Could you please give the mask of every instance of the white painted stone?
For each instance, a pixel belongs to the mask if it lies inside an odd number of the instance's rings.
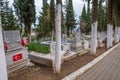
[[[66,51],[70,50],[70,43],[65,43],[67,44],[62,44],[63,50],[64,51]]]
[[[75,43],[76,44],[76,48],[78,48],[82,46],[81,42],[80,41]]]
[[[80,28],[78,28],[75,34],[75,39],[78,43],[80,40]]]
[[[31,66],[29,67],[36,66],[31,62],[29,61],[31,60],[29,60],[26,65],[27,66]]]
[[[92,24],[91,39],[90,48],[90,52],[91,54],[95,54],[96,53],[97,43],[97,28],[98,22],[97,21]]]
[[[111,37],[110,35],[112,34],[110,33],[111,31],[111,25],[109,24],[107,24],[107,48],[110,48],[110,44],[111,40],[110,41]]]
[[[68,35],[64,34],[62,36],[62,43],[65,44],[67,43],[67,36]]]
[[[8,80],[7,71],[6,61],[5,57],[5,53],[4,49],[3,40],[2,30],[1,21],[1,16],[0,18],[0,80]]]
[[[90,48],[89,47],[89,43],[86,39],[84,42],[84,50],[89,50]]]
[[[113,45],[113,25],[111,25],[110,30],[110,47],[114,46]]]
[[[51,55],[53,55],[54,57],[55,53],[55,44],[56,46],[55,42],[51,42],[50,45]]]
[[[21,49],[12,51],[5,53],[6,57],[6,61],[7,65],[9,65],[13,64],[23,59],[28,59],[28,53],[27,48],[23,48]],[[18,61],[14,61],[13,59],[13,55],[14,56],[20,54],[22,54],[22,59],[18,60]]]
[[[107,51],[105,52],[101,55],[92,61],[81,68],[70,74],[62,79],[63,80],[74,80],[84,73],[86,71],[92,67],[106,56],[117,47],[120,46],[120,43],[116,45]]]
[[[3,31],[3,34],[4,42],[6,42],[8,46],[8,49],[5,51],[12,51],[17,49],[21,49],[22,48],[21,41],[20,34],[19,30],[10,30],[8,31]]]
[[[102,39],[99,39],[98,42],[98,47],[103,47],[104,45]]]
[[[56,45],[55,49],[56,47],[55,52],[55,59],[53,61],[53,66],[55,75],[56,74],[60,73],[61,67],[61,4],[59,3],[57,3],[56,8],[55,20],[56,34]]]
[[[119,43],[120,41],[120,25],[118,29],[119,33],[118,32],[119,39]]]

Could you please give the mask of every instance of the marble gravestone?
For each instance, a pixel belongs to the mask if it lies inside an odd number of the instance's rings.
[[[3,33],[4,39],[4,43],[7,43],[8,47],[7,51],[10,51],[22,48],[21,42],[20,33],[18,30],[12,30],[10,31],[4,31]]]
[[[67,42],[67,36],[68,35],[64,34],[62,36],[62,43],[61,48],[63,51],[67,51],[70,50],[70,43]]]
[[[80,39],[81,41],[80,36],[80,29],[79,27],[76,31],[75,37],[76,45],[76,49],[80,47],[81,47],[81,43]]]
[[[73,41],[71,41],[71,50],[73,50],[77,51],[81,50],[82,46],[81,44],[80,33],[80,29],[79,26],[75,33],[75,37]]]
[[[75,35],[75,39],[78,43],[80,40],[80,29],[79,27],[76,31]]]
[[[27,48],[22,46],[21,43],[20,32],[17,30],[12,30],[8,31],[4,31],[3,33],[4,41],[4,47],[6,42],[7,46],[6,53],[5,52],[7,67],[8,73],[14,72],[15,71],[25,66],[26,66],[26,65],[28,61],[28,52]]]
[[[51,54],[52,55],[54,56],[55,54],[55,47],[56,43],[55,42],[51,42],[50,46]]]
[[[64,34],[62,36],[62,43],[65,44],[67,43],[67,36],[68,35]]]

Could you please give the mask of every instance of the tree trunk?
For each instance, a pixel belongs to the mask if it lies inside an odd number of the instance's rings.
[[[6,63],[5,54],[3,42],[3,37],[2,32],[1,19],[1,15],[0,17],[0,79],[3,80],[8,80],[7,71]]]
[[[55,21],[56,33],[56,44],[55,55],[54,64],[53,62],[54,66],[53,64],[54,72],[55,74],[59,74],[61,69],[61,0],[57,0],[56,11]]]
[[[116,26],[115,29],[115,43],[118,43],[119,41],[119,27]]]
[[[90,52],[91,54],[95,54],[96,53],[97,45],[97,32],[98,18],[98,0],[93,0],[93,5],[92,18],[92,25],[91,38],[91,44],[90,48],[91,46]]]
[[[107,21],[107,48],[108,48],[112,47],[113,39],[112,41],[113,34],[113,30],[112,17],[112,1],[110,0],[108,0],[108,8]]]
[[[97,45],[97,28],[98,22],[97,21],[93,23],[92,22],[91,28],[92,26],[91,39],[91,45],[90,48],[91,46],[90,52],[91,54],[95,54],[96,53]]]

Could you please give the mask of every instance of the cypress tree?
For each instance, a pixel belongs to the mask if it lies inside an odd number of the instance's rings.
[[[85,4],[84,4],[82,12],[81,19],[87,20],[86,19],[87,15],[86,10]]]
[[[47,0],[43,0],[43,5],[42,12],[41,12],[39,17],[38,20],[39,18],[39,23],[36,30],[37,32],[37,37],[40,38],[50,37],[51,36],[52,28],[50,25],[50,22],[51,16],[49,15],[50,13],[49,9],[50,11],[50,7],[48,3],[47,4]],[[52,19],[53,19],[53,18],[52,17]]]
[[[15,19],[15,17],[14,17],[12,8],[9,8],[8,3],[8,1],[4,1],[6,2],[2,1],[2,5],[3,3],[2,7],[3,7],[1,11],[1,15],[2,19],[1,17],[2,21],[2,24],[3,30],[14,30],[19,29],[19,25],[18,27],[17,22]]]
[[[34,0],[14,0],[14,6],[17,16],[21,18],[18,19],[24,24],[25,28],[25,32],[24,36],[29,36],[31,40],[30,33],[31,35],[31,25],[34,24],[36,19],[35,16],[36,12],[35,14],[35,5]]]
[[[55,5],[54,0],[51,0],[50,3],[50,24],[52,29],[52,33],[54,37],[55,35]]]
[[[80,26],[81,30],[83,33],[87,33],[87,29],[86,31],[87,25],[87,16],[85,4],[84,4],[82,12],[80,19]]]
[[[91,31],[91,18],[90,5],[90,1],[92,0],[87,0],[88,2],[88,3],[87,7],[88,5],[87,10],[87,26],[86,30],[87,34]]]
[[[69,31],[71,30],[71,32],[73,28],[76,23],[74,16],[75,16],[73,8],[73,4],[72,0],[68,0],[67,6],[66,9],[66,13],[67,11],[66,16],[66,21],[67,31],[67,35],[71,34],[70,33]]]

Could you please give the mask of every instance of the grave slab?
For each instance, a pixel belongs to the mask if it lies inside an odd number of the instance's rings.
[[[18,30],[12,30],[10,31],[5,31],[3,32],[4,40],[5,53],[7,66],[8,73],[14,72],[15,71],[25,66],[26,66],[26,65],[28,61],[28,51],[26,47],[25,49],[25,47],[21,45],[21,39],[20,34]]]

